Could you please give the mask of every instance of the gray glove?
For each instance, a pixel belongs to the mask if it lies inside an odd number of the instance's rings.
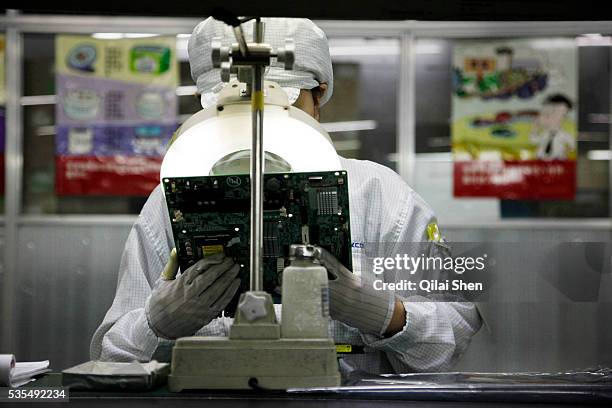
[[[202,259],[182,273],[178,278],[173,279],[177,269],[176,252],[174,249],[159,282],[147,300],[145,306],[145,310],[149,326],[158,337],[169,339],[193,335],[196,331],[206,325],[220,313],[228,304],[238,289],[241,280],[236,278],[241,267],[221,253],[217,254]]]
[[[329,283],[330,293],[330,313],[331,317],[358,329],[363,332],[379,335],[383,335],[391,319],[395,302],[394,293],[387,291],[378,291],[367,285],[362,285],[360,277],[354,274],[345,267],[331,254],[323,248],[317,246],[316,257],[327,270],[330,277]]]

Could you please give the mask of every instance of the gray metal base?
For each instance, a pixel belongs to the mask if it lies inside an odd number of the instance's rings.
[[[264,340],[233,340],[223,337],[190,337],[178,339],[173,350],[172,369],[168,381],[169,390],[175,392],[191,389],[249,389],[254,388],[248,382],[256,378],[258,387],[277,390],[291,388],[340,386],[340,377],[334,343],[329,339],[286,339]]]

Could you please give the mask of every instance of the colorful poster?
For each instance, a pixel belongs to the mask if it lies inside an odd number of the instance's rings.
[[[177,126],[177,98],[178,72],[175,37],[159,36],[135,39],[104,40],[85,36],[61,36],[56,36],[56,90],[58,101],[56,108],[56,194],[61,195],[126,195],[137,196],[148,195],[159,182],[159,170],[166,145]]]
[[[576,191],[577,82],[577,51],[574,39],[562,38],[542,38],[501,41],[460,41],[455,46],[453,61],[452,129],[452,149],[454,160],[454,197],[496,197],[504,199],[573,199]]]

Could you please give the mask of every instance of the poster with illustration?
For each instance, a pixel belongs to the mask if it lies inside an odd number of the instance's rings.
[[[577,87],[577,49],[574,40],[569,38],[541,38],[492,41],[459,41],[455,46],[453,58],[452,129],[452,149],[454,161],[454,197],[496,197],[504,199],[573,199],[576,191],[577,121],[578,114]]]
[[[159,170],[166,145],[177,127],[177,99],[178,71],[175,46],[177,38],[160,36],[132,39],[100,39],[89,36],[60,35],[56,37],[56,86],[58,102],[56,106],[56,194],[61,195],[122,195],[141,196],[148,195],[159,182]]]

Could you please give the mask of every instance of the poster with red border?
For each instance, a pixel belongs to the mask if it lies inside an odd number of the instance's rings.
[[[145,38],[101,39],[90,36],[58,35],[56,39],[56,91],[57,95],[56,116],[56,194],[61,195],[110,195],[147,196],[159,183],[159,171],[166,145],[177,127],[177,101],[178,69],[176,55],[176,38],[172,36],[153,36]]]
[[[453,187],[455,197],[492,197],[521,200],[574,199],[576,191],[577,116],[577,48],[573,38],[539,38],[492,41],[458,41],[455,46],[453,60],[452,127],[452,150],[454,162]]]

